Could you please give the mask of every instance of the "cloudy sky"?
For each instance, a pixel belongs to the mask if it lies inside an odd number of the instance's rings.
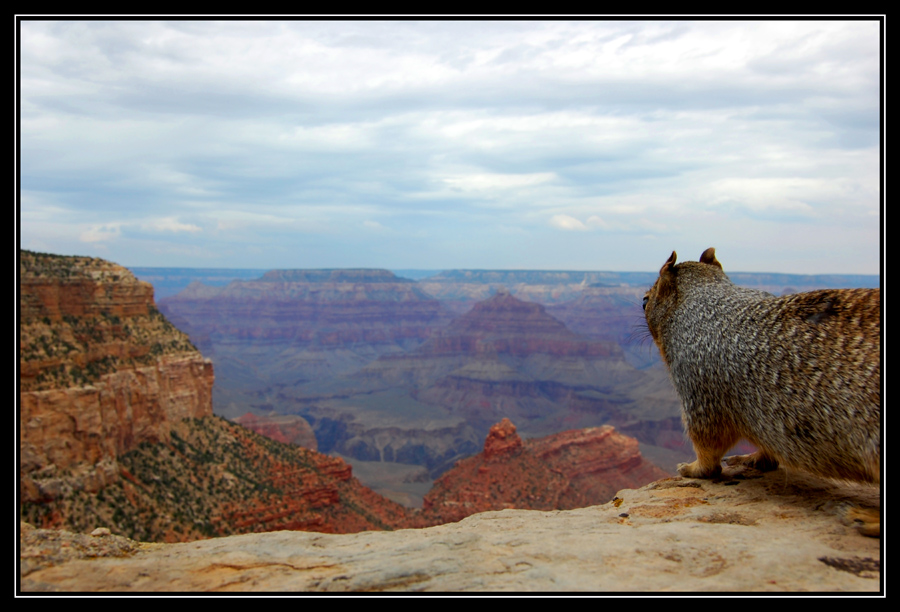
[[[656,271],[674,248],[683,259],[696,259],[704,248],[714,245],[726,270],[810,273],[878,273],[881,260],[880,155],[880,22],[876,21],[223,21],[25,21],[20,25],[20,246],[37,251],[99,256],[127,266],[282,268],[362,267]]]

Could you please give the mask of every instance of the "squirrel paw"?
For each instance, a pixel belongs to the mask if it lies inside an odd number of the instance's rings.
[[[861,535],[872,537],[881,537],[880,522],[880,515],[878,510],[853,506],[844,511],[844,520],[854,525]]]
[[[779,465],[777,460],[760,451],[751,454],[726,457],[724,462],[730,467],[735,467],[752,468],[763,472],[775,470]]]
[[[716,464],[713,468],[708,468],[700,465],[699,461],[695,461],[690,463],[680,463],[677,467],[677,471],[681,476],[689,478],[697,478],[710,479],[715,478],[721,475],[722,469],[721,464]]]

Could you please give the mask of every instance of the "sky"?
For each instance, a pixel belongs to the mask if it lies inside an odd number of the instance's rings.
[[[881,23],[877,20],[497,20],[36,21],[19,21],[19,247],[36,251],[100,257],[132,267],[272,268],[507,269],[656,271],[675,249],[679,260],[694,260],[711,245],[726,270],[818,274],[879,274],[882,260],[881,145]]]

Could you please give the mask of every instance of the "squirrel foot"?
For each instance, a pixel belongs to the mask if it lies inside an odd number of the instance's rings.
[[[694,461],[690,463],[681,463],[677,465],[677,471],[681,476],[689,478],[696,478],[711,479],[720,476],[722,471],[722,465],[718,463],[711,467],[701,465],[699,461]]]
[[[778,468],[778,461],[760,450],[751,454],[730,456],[725,458],[725,463],[730,467],[735,467],[752,468],[763,472],[772,471]]]
[[[861,508],[854,506],[847,509],[844,513],[844,518],[855,526],[859,533],[865,536],[872,537],[881,537],[880,522],[880,514],[878,510],[873,509]]]

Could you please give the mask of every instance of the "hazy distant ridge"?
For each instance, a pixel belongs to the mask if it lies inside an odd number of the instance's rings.
[[[455,269],[442,271],[416,270],[393,270],[392,282],[402,282],[407,279],[444,283],[460,282],[510,285],[523,284],[538,284],[543,285],[585,283],[585,286],[620,285],[637,286],[651,286],[659,272],[565,271],[522,270],[473,270]],[[354,269],[304,269],[282,270],[207,268],[130,267],[138,279],[154,284],[156,299],[176,294],[196,280],[211,286],[223,286],[234,280],[256,280],[264,277],[268,280],[287,280],[286,276],[303,277],[308,282],[340,279],[346,282]],[[795,287],[799,291],[817,288],[880,287],[880,275],[847,275],[827,274],[813,275],[755,272],[728,272],[730,278],[738,285],[769,287]],[[384,276],[392,276],[391,272],[383,270]]]

